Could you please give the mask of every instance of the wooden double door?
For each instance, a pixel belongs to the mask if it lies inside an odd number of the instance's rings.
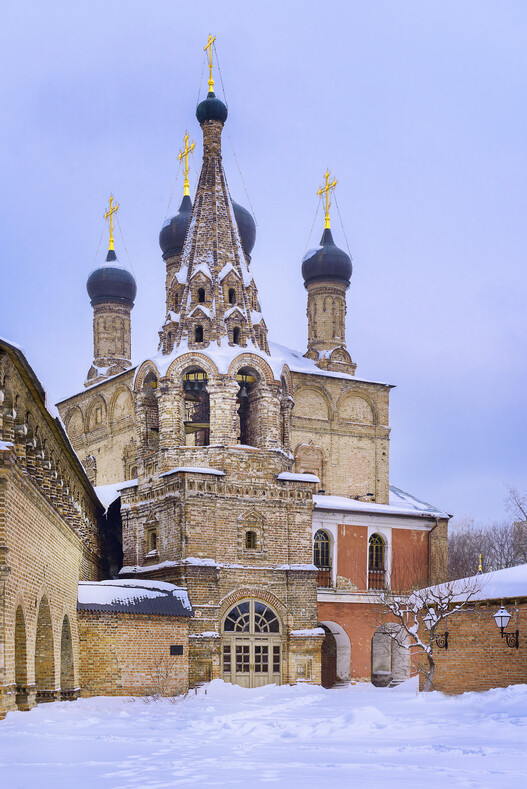
[[[246,600],[239,603],[230,610],[224,621],[222,647],[222,659],[223,679],[234,684],[252,688],[268,684],[281,684],[282,649],[279,620],[275,612],[263,602],[256,600]]]

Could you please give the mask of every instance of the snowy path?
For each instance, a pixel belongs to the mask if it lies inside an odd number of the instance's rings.
[[[0,725],[0,783],[13,789],[46,788],[67,789],[106,789],[184,787],[239,787],[269,785],[282,787],[369,787],[444,789],[448,787],[527,787],[527,685],[450,698],[437,693],[416,695],[411,682],[393,690],[364,685],[328,691],[315,686],[267,687],[250,691],[215,681],[195,697],[146,703],[142,700],[99,698],[43,705],[28,713],[10,713]]]

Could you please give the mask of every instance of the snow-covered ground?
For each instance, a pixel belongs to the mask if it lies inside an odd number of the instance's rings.
[[[419,786],[423,789],[518,787],[527,786],[527,685],[450,697],[437,693],[417,695],[413,679],[396,689],[380,689],[367,684],[332,690],[303,685],[246,690],[217,680],[188,697],[147,703],[142,699],[98,698],[42,705],[28,713],[10,713],[0,725],[0,785],[12,788],[103,789],[186,787],[248,787],[266,785],[294,788],[381,787],[388,789]]]

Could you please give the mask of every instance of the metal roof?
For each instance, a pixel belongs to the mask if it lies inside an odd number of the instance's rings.
[[[138,614],[187,617],[193,617],[194,613],[186,589],[163,582],[138,579],[125,579],[97,582],[78,582],[78,597],[77,610],[83,611]]]

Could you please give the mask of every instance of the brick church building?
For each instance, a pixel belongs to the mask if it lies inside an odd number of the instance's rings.
[[[227,106],[213,93],[212,66],[208,94],[195,111],[203,136],[203,162],[193,201],[188,183],[188,137],[181,155],[185,163],[184,195],[178,212],[162,228],[159,239],[166,270],[166,306],[157,349],[137,366],[131,363],[131,314],[137,290],[132,274],[116,257],[113,240],[114,202],[109,206],[110,242],[107,257],[89,276],[87,287],[93,310],[93,358],[83,390],[57,404],[67,435],[59,437],[71,468],[67,491],[82,491],[84,531],[77,529],[81,557],[89,545],[93,562],[81,561],[75,577],[76,611],[69,605],[68,624],[73,629],[70,690],[86,694],[148,692],[150,677],[172,660],[172,693],[216,677],[249,687],[270,683],[321,682],[372,679],[380,683],[403,678],[409,671],[374,615],[379,589],[404,589],[444,580],[448,515],[389,485],[389,384],[359,378],[345,340],[346,296],[352,273],[351,259],[333,240],[329,217],[330,173],[320,191],[327,205],[321,244],[302,259],[301,270],[307,294],[307,349],[301,353],[270,342],[250,261],[257,232],[251,214],[232,200],[222,163],[222,132],[228,116]],[[8,710],[24,686],[43,700],[46,683],[53,699],[61,696],[60,613],[53,625],[55,665],[45,682],[36,673],[44,625],[27,623],[23,645],[16,646],[16,623],[43,600],[42,583],[25,596],[14,573],[6,573],[3,600],[7,650],[2,679]],[[18,451],[26,412],[18,410],[14,423],[4,400],[0,439],[22,471],[35,447]],[[0,510],[0,540],[12,554],[21,538],[9,511]],[[43,486],[53,506],[72,531],[62,488],[50,493],[63,471]],[[59,601],[65,592],[53,586],[46,591],[47,606]],[[46,464],[51,450],[37,444]]]

